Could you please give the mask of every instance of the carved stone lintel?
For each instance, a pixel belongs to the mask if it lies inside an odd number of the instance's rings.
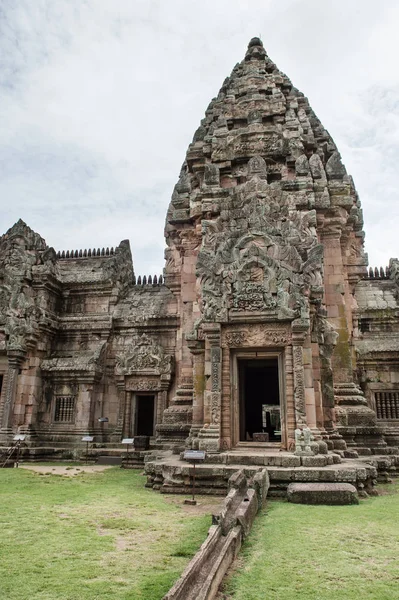
[[[226,333],[225,338],[226,344],[229,346],[239,347],[243,345],[245,342],[247,338],[247,332],[245,331],[232,331],[234,332],[230,332]]]
[[[291,342],[291,333],[289,325],[283,324],[279,325],[274,323],[270,324],[262,324],[250,325],[243,329],[232,329],[230,328],[222,333],[222,347],[251,347],[255,346],[274,347],[285,346]]]
[[[159,379],[156,380],[152,379],[127,379],[126,384],[126,389],[130,391],[157,391],[161,389],[161,383]]]

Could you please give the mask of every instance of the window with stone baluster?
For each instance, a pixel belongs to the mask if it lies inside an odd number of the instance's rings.
[[[56,396],[55,399],[54,418],[54,422],[63,423],[70,423],[74,422],[75,414],[75,396]]]
[[[375,391],[374,394],[375,404],[377,419],[382,420],[399,420],[399,390],[384,390],[379,391]]]

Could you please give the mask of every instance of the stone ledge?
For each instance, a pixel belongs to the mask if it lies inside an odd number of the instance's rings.
[[[359,502],[357,491],[353,485],[345,483],[290,483],[287,489],[287,495],[288,501],[293,503],[314,504],[340,505],[353,504],[358,504]]]

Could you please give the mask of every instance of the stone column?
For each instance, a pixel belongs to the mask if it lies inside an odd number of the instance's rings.
[[[125,393],[125,405],[124,403],[125,409],[124,413],[123,432],[123,438],[131,437],[132,431],[131,432],[132,422],[132,402],[133,392],[127,391]]]
[[[158,391],[157,402],[156,422],[156,426],[162,423],[163,414],[167,407],[167,394],[169,387],[170,383],[169,378],[167,380],[163,380],[161,375],[161,388],[159,392]]]
[[[324,268],[325,302],[328,320],[338,334],[335,348],[331,360],[331,364],[333,377],[335,414],[331,415],[331,410],[329,394],[324,400],[328,427],[332,415],[336,422],[338,430],[348,445],[358,445],[355,438],[359,434],[368,436],[367,445],[372,445],[369,437],[375,436],[374,445],[380,446],[384,444],[381,434],[377,429],[375,413],[367,405],[367,401],[354,379],[352,357],[352,348],[350,335],[352,328],[352,315],[349,300],[350,295],[347,272],[343,262],[341,243],[342,233],[346,224],[347,214],[343,209],[336,209],[333,213],[324,219],[322,230],[322,240],[324,247]],[[325,361],[324,362],[324,388],[331,386],[331,374]]]
[[[118,398],[118,410],[116,424],[115,428],[109,436],[109,440],[113,443],[120,443],[123,436],[123,428],[125,408],[126,399],[125,384],[124,379],[120,380],[117,380],[116,383]]]
[[[221,427],[221,381],[222,359],[221,336],[221,326],[217,323],[204,323],[202,327],[205,335],[205,375],[208,376],[204,393],[204,426],[199,433],[199,448],[212,453],[220,450],[221,437],[220,433]]]
[[[94,387],[94,382],[87,383],[80,382],[79,387],[77,413],[77,426],[85,433],[89,434],[92,432],[93,426],[92,403]]]
[[[198,436],[199,432],[204,425],[204,402],[205,380],[205,345],[203,341],[189,342],[190,349],[193,356],[193,386],[194,390],[193,399],[193,405],[192,424],[190,432],[191,444],[193,448],[198,446]]]
[[[13,414],[17,388],[17,383],[19,370],[25,358],[26,352],[22,350],[9,350],[7,358],[9,363],[5,384],[6,388],[3,397],[3,405],[1,408],[1,437],[6,441],[7,437],[12,434]]]

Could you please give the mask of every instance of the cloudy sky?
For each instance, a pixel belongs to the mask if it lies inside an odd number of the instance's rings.
[[[354,178],[365,213],[366,247],[371,265],[387,263],[390,256],[399,256],[399,178],[395,176],[399,159],[399,2],[391,0],[365,0],[115,0],[0,0],[0,234],[6,231],[20,216],[56,250],[117,245],[121,239],[130,239],[137,273],[160,272],[163,266],[163,229],[165,212],[187,148],[209,102],[237,62],[243,59],[249,38],[260,36],[270,57],[308,97],[313,108],[338,145],[347,168]]]

